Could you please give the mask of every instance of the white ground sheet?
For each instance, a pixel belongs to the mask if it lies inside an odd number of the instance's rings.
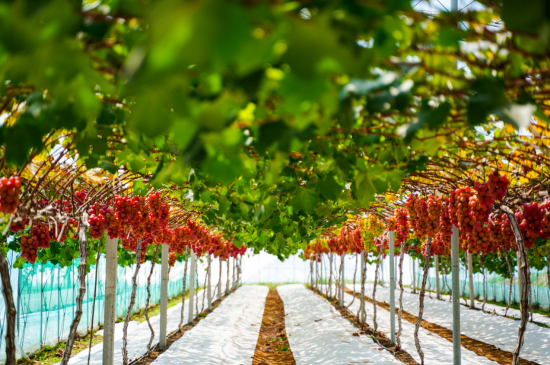
[[[461,334],[497,347],[505,351],[512,352],[516,345],[519,321],[514,320],[495,315],[486,314],[480,311],[470,310],[466,307],[460,305]],[[542,364],[550,364],[550,329],[540,327],[528,322],[525,338],[520,357],[529,360]],[[451,302],[431,299],[426,296],[423,319],[448,329],[452,330],[452,306]],[[419,309],[419,296],[404,291],[403,298],[403,304],[404,310],[412,314],[417,314]],[[376,300],[389,303],[389,287],[378,287],[376,293]],[[367,297],[372,297],[373,284],[366,284],[365,290]],[[397,288],[395,293],[396,303],[397,308],[399,291]],[[354,285],[346,285],[352,290]],[[361,285],[356,285],[358,292]]]
[[[425,364],[453,364],[453,344],[448,340],[420,327],[419,332],[419,339],[422,350],[424,354]],[[402,319],[401,347],[407,352],[420,364],[420,357],[417,351],[414,340],[414,324],[413,324]],[[496,365],[497,363],[466,349],[462,348],[461,357],[463,365]],[[377,320],[378,330],[384,333],[389,338],[391,333],[390,322],[391,315],[389,311],[377,306]],[[371,329],[374,325],[373,318],[374,311],[374,307],[372,303],[365,301],[366,307],[366,319]],[[358,312],[360,307],[360,300],[356,297],[349,309],[355,316]],[[344,301],[346,306],[352,302],[354,296],[344,293]],[[397,333],[398,327],[398,320],[396,314],[395,324]],[[372,286],[371,291],[366,293],[368,297],[372,292]],[[334,294],[336,289],[332,288]]]
[[[130,321],[128,329],[128,358],[133,360],[141,356],[147,352],[147,346],[149,342],[151,333],[147,321],[140,323]],[[177,304],[167,310],[167,334],[177,329],[179,325],[181,316],[181,303]],[[123,323],[117,323],[115,326],[115,341],[114,364],[123,364],[122,348],[123,344],[122,335],[122,331]],[[90,364],[99,365],[103,363],[103,342],[92,347],[91,353]],[[88,350],[84,350],[69,360],[69,365],[87,365],[88,361]],[[160,324],[160,315],[149,318],[155,332],[155,336],[151,346],[157,345],[159,340]],[[188,319],[189,300],[185,300],[184,315],[184,324],[186,324]],[[206,292],[205,290],[200,290],[197,294],[199,298],[198,306],[200,311],[202,307],[202,299]],[[226,285],[222,285],[223,291]],[[208,306],[205,299],[205,307]],[[194,316],[198,314],[195,311]]]
[[[185,364],[251,364],[254,354],[259,335],[267,295],[269,291],[267,286],[246,285],[241,287],[234,293],[226,299],[210,314],[191,330],[186,332],[183,336],[171,345],[169,349],[160,355],[153,363],[158,365]]]
[[[286,318],[285,323],[288,339],[296,364],[329,364],[333,365],[344,364],[403,364],[366,336],[355,337],[351,334],[359,332],[349,321],[340,315],[327,300],[312,292],[301,284],[278,286],[278,292],[284,304]]]

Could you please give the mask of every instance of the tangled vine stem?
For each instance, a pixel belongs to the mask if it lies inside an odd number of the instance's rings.
[[[358,262],[358,256],[356,253],[356,260],[354,273],[353,282],[353,286],[355,292],[355,290],[356,277]],[[346,312],[348,311],[351,306],[354,302],[355,298],[355,295],[352,296],[352,300],[350,303],[346,308]],[[344,282],[344,286],[345,288],[345,284]],[[345,293],[345,290],[344,291]]]
[[[135,298],[137,289],[137,278],[140,267],[141,257],[141,240],[138,240],[136,247],[136,269],[134,275],[132,279],[132,290],[129,304],[125,318],[123,329],[123,345],[122,349],[123,355],[123,364],[128,365],[127,339],[127,335],[128,325],[132,314],[132,310],[135,302]]]
[[[157,244],[155,250],[152,262],[150,273],[147,280],[147,295],[146,304],[144,310],[144,314],[149,327],[151,332],[151,335],[150,340],[147,347],[148,351],[151,349],[151,346],[154,339],[155,333],[153,328],[150,322],[148,311],[150,300],[151,293],[150,292],[150,287],[151,279],[154,269],[157,257],[159,246],[159,244]]]
[[[183,279],[182,300],[182,304],[180,318],[180,322],[179,327],[180,331],[183,326],[184,316],[185,299],[186,293],[186,280],[188,263],[189,253],[189,249],[190,248],[186,247],[185,252],[185,261]]]
[[[501,206],[501,209],[506,213],[516,240],[518,252],[518,270],[521,270],[523,281],[521,287],[520,307],[521,315],[520,325],[518,329],[518,337],[516,346],[513,352],[512,365],[519,365],[520,356],[520,352],[523,345],[525,332],[528,319],[529,319],[529,304],[530,280],[528,259],[525,248],[523,236],[522,236],[519,225],[512,210],[505,206]]]
[[[375,277],[373,291],[372,297],[373,305],[373,323],[374,333],[376,333],[377,329],[377,314],[376,293],[376,289],[378,281],[378,274],[380,263],[380,256],[377,257],[375,272]]]
[[[426,283],[429,270],[430,259],[431,255],[431,237],[428,237],[426,247],[426,254],[425,259],[423,277],[419,297],[419,312],[417,322],[415,326],[414,336],[416,348],[421,359],[421,365],[425,364],[424,363],[424,354],[421,348],[420,343],[418,336],[419,329],[421,324],[424,308],[424,300]]]
[[[80,260],[79,267],[79,291],[76,302],[76,306],[75,317],[72,322],[62,358],[61,365],[65,365],[68,364],[76,336],[77,332],[77,328],[83,312],[82,307],[84,297],[86,290],[86,278],[87,256],[87,234],[88,216],[86,213],[82,213],[79,224],[80,224],[78,237],[79,241]]]
[[[511,304],[512,290],[514,279],[514,272],[510,263],[510,261],[508,257],[508,255],[505,251],[503,252],[508,269],[510,273],[510,279],[509,296],[505,311],[505,315],[504,316],[506,317]]]
[[[403,303],[402,301],[404,289],[403,284],[403,264],[405,245],[404,240],[401,244],[400,249],[399,273],[399,280],[400,292],[399,299],[398,322],[398,331],[396,337],[397,348],[399,349],[401,345],[400,337],[402,332],[402,321]]]
[[[0,274],[2,282],[2,294],[4,299],[6,310],[6,319],[7,325],[5,338],[6,340],[6,365],[15,365],[16,363],[15,329],[16,317],[16,308],[13,300],[13,296],[10,278],[9,267],[8,263],[2,251],[0,249]]]
[[[481,254],[478,254],[478,257],[483,276],[483,302],[481,310],[484,311],[484,308],[487,302],[486,293],[486,279],[485,270]]]

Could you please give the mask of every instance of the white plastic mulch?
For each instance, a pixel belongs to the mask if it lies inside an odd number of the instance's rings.
[[[453,343],[438,335],[420,327],[419,330],[419,339],[422,350],[424,354],[425,364],[453,364]],[[407,352],[420,364],[420,356],[416,348],[414,338],[415,325],[402,319],[401,347]],[[463,365],[496,365],[497,363],[466,349],[462,348],[461,353],[461,360]],[[391,333],[390,322],[391,315],[389,311],[377,306],[377,330],[383,332],[389,338]],[[346,306],[353,302],[349,309],[355,316],[358,312],[360,307],[360,300],[356,297],[354,301],[352,295],[344,293],[344,301]],[[372,329],[374,325],[373,318],[374,306],[371,302],[365,301],[366,307],[366,321]],[[397,333],[398,327],[398,319],[396,314],[395,324]],[[367,297],[371,297],[372,291],[371,285],[370,292],[366,291]],[[333,288],[333,294],[336,289]],[[377,300],[378,298],[378,289],[377,291]]]
[[[129,323],[128,332],[128,358],[131,360],[138,358],[146,353],[151,334],[147,321],[139,323],[133,321]],[[181,316],[181,302],[167,310],[167,334],[178,329]],[[115,341],[114,364],[123,364],[122,348],[123,344],[122,335],[122,331],[123,323],[117,323],[115,326]],[[103,342],[92,347],[90,359],[90,364],[99,365],[103,363]],[[70,359],[69,365],[88,365],[88,348]],[[160,322],[160,315],[150,317],[151,324],[155,332],[155,336],[151,346],[155,345],[159,342]],[[185,302],[184,313],[184,320],[183,325],[187,323],[189,304],[188,298]],[[206,292],[205,290],[200,290],[197,294],[199,298],[199,311],[202,306],[202,299]],[[197,314],[195,310],[194,314],[195,318]]]
[[[476,340],[495,346],[500,349],[509,352],[513,352],[516,345],[519,321],[503,317],[496,314],[492,315],[475,310],[470,310],[466,307],[460,305],[460,312],[461,334]],[[540,327],[528,322],[523,346],[519,357],[542,364],[550,364],[550,329]],[[452,331],[452,303],[447,301],[431,299],[426,295],[423,319],[448,329]],[[404,310],[414,315],[419,311],[419,296],[404,291],[403,298],[403,304]],[[376,293],[376,301],[384,301],[389,303],[389,288],[378,286]],[[366,284],[366,296],[372,297],[373,284]],[[398,300],[399,290],[395,289],[396,307],[398,307]],[[353,289],[353,285],[348,285],[349,289]],[[356,285],[358,291],[360,286]]]
[[[237,291],[227,298],[210,314],[192,329],[188,331],[152,363],[157,365],[182,363],[189,364],[251,364],[258,339],[267,295],[269,291],[268,286],[241,286]]]
[[[352,335],[359,331],[346,319],[341,316],[327,300],[319,296],[300,284],[276,287],[284,305],[286,318],[285,323],[288,339],[296,364],[329,364],[333,365],[342,364],[402,364],[395,358],[371,339],[363,335],[358,337]]]

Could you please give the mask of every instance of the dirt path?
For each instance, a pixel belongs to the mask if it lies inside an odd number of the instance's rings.
[[[282,301],[275,287],[268,292],[260,332],[253,359],[253,365],[268,364],[296,364],[287,338],[285,327],[285,318],[283,301]]]
[[[478,355],[483,356],[502,365],[507,365],[512,364],[512,353],[504,351],[492,345],[461,335],[461,346],[468,350],[472,351]],[[421,327],[444,338],[451,342],[452,342],[452,330],[443,327],[425,320],[422,320]],[[403,310],[402,318],[411,323],[416,324],[418,317]],[[520,359],[520,365],[537,365],[537,363],[523,359]],[[388,303],[377,301],[377,305],[389,311],[390,307]],[[344,290],[349,294],[354,295],[358,298],[360,298],[360,294],[354,292],[347,288]],[[372,298],[365,297],[368,301],[372,303]]]

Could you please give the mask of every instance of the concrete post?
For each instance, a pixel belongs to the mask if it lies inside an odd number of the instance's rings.
[[[191,251],[191,259],[190,278],[189,293],[188,324],[192,324],[193,323],[194,315],[194,304],[195,278],[195,274],[196,258],[193,250],[189,250]]]
[[[329,283],[328,281],[329,289],[329,298],[332,298],[332,267],[333,257],[333,253],[330,253],[329,256]]]
[[[209,252],[208,257],[208,263],[207,274],[208,276],[207,291],[208,311],[210,312],[212,309],[212,300],[211,281],[211,255]]]
[[[118,239],[110,239],[107,235],[106,244],[106,280],[105,285],[104,318],[103,357],[103,364],[108,365],[114,365],[114,351],[116,311],[117,261],[117,253]]]
[[[441,300],[441,293],[439,275],[439,259],[438,255],[434,255],[434,265],[435,269],[436,289],[436,298],[440,300]]]
[[[395,277],[394,262],[395,264],[394,257],[394,233],[392,230],[389,234],[389,251],[390,273],[390,317],[391,339],[390,337],[391,344],[396,344],[395,333]]]
[[[221,281],[222,275],[222,261],[220,256],[219,261],[219,279],[218,286],[217,299],[220,300],[221,300],[222,294],[221,285],[222,285]]]
[[[459,292],[460,288],[459,279],[459,232],[458,227],[453,225],[452,229],[451,244],[452,266],[452,295],[453,317],[453,365],[461,365],[461,343],[460,320],[460,296]]]
[[[413,293],[416,293],[416,262],[414,258],[411,258],[412,262],[412,266],[413,276],[412,281],[413,289]]]
[[[227,278],[225,291],[225,295],[229,295],[230,287],[230,257],[228,257],[227,260]]]
[[[312,290],[314,287],[314,278],[313,265],[313,261],[314,260],[310,259],[310,286]]]
[[[161,285],[160,308],[160,320],[159,343],[159,349],[166,349],[166,341],[167,335],[166,331],[167,327],[167,305],[168,297],[167,299],[168,291],[168,264],[169,248],[167,244],[162,244],[161,261]]]
[[[364,308],[365,304],[364,291],[364,285],[363,278],[365,275],[365,251],[363,250],[360,257],[361,263],[361,280],[360,278],[361,286],[359,292],[361,295],[360,303],[361,323],[365,323],[366,318],[365,317],[365,312]],[[354,291],[357,292],[357,289],[356,291],[354,287]]]
[[[340,289],[341,287],[340,294],[340,306],[344,307],[344,301],[345,281],[345,254],[346,256],[345,252],[342,256],[342,263],[341,278]]]

